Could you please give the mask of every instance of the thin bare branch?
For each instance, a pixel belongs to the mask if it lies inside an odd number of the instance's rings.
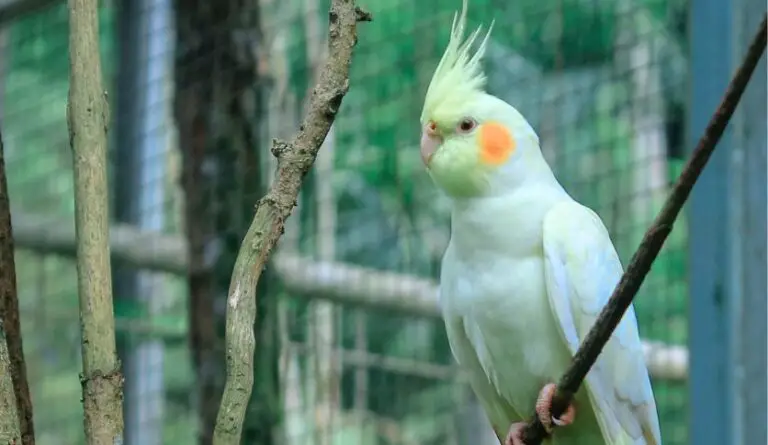
[[[562,415],[591,367],[594,363],[636,294],[670,232],[677,217],[724,131],[747,85],[752,74],[766,47],[766,19],[765,17],[740,67],[734,76],[719,107],[715,112],[708,125],[655,221],[646,233],[640,245],[608,302],[574,357],[569,368],[557,384],[558,390],[552,405],[552,414],[555,418]],[[523,440],[526,445],[538,445],[548,436],[537,415],[533,415],[523,434]]]
[[[87,444],[121,444],[124,425],[122,409],[122,394],[123,380],[116,351],[109,244],[108,192],[107,183],[107,130],[109,109],[103,83],[98,41],[98,0],[69,0],[69,25],[70,85],[67,115],[73,159],[78,288],[82,334],[82,372],[81,377],[85,435]]]
[[[257,204],[254,219],[244,239],[237,257],[227,298],[226,331],[226,382],[214,433],[214,445],[236,445],[240,443],[245,413],[253,386],[253,360],[255,348],[254,325],[256,318],[256,285],[273,249],[283,232],[285,223],[296,203],[297,196],[304,177],[314,163],[317,153],[333,122],[349,86],[349,72],[353,48],[357,40],[356,22],[371,19],[370,15],[357,8],[352,0],[332,0],[329,14],[329,55],[311,97],[307,113],[296,136],[289,142],[273,140],[272,152],[278,159],[277,171],[270,190]]]

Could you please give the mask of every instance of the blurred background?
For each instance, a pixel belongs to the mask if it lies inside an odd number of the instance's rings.
[[[99,14],[103,67],[112,110],[110,161],[113,269],[118,344],[125,375],[125,444],[209,444],[223,382],[224,301],[237,249],[275,166],[269,150],[271,137],[288,138],[298,125],[325,54],[328,0],[103,0]],[[259,287],[256,383],[244,431],[245,444],[382,445],[491,445],[496,443],[483,414],[453,362],[436,305],[436,280],[449,229],[448,204],[429,181],[418,156],[419,118],[424,92],[444,47],[459,0],[359,0],[375,21],[361,25],[352,67],[350,91],[301,194],[299,206]],[[489,91],[514,104],[539,132],[545,155],[568,191],[603,217],[625,266],[714,110],[765,9],[757,0],[472,0],[469,11],[469,27],[496,22],[485,61]],[[763,59],[735,119],[635,302],[667,445],[765,443],[765,191],[766,73]],[[72,169],[65,114],[68,89],[67,14],[65,2],[50,0],[0,0],[1,117],[12,204],[24,341],[39,445],[83,444],[78,307],[74,253]]]

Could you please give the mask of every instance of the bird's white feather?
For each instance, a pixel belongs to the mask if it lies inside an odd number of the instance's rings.
[[[544,218],[543,240],[548,298],[560,332],[573,355],[586,336],[622,275],[623,269],[615,249],[601,220],[593,211],[569,199],[554,206]],[[649,376],[645,363],[634,309],[630,306],[587,377],[585,382],[607,444],[661,445],[659,422]]]
[[[532,413],[540,389],[547,383],[556,381],[569,364],[571,353],[558,330],[547,298],[542,237],[544,214],[557,202],[569,198],[562,189],[556,189],[547,184],[539,185],[531,184],[530,188],[500,197],[472,200],[456,205],[452,218],[452,237],[443,261],[440,290],[444,318],[453,354],[466,372],[497,434],[503,438],[512,423],[527,419]],[[554,445],[600,444],[602,434],[586,391],[579,391],[577,422],[557,432]]]

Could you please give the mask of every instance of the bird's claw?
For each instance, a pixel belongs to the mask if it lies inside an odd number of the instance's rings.
[[[536,405],[536,412],[540,421],[544,427],[547,433],[551,434],[554,425],[562,427],[571,424],[575,418],[575,409],[571,403],[564,413],[558,418],[554,418],[551,414],[551,409],[554,396],[556,392],[556,385],[551,383],[544,386],[540,392]]]
[[[522,434],[526,425],[523,421],[518,423],[514,423],[511,427],[505,440],[504,445],[525,445],[522,439]]]
[[[551,416],[551,408],[554,396],[556,392],[556,385],[551,383],[544,386],[540,392],[536,405],[536,412],[538,417],[548,434],[552,434],[553,425],[562,427],[571,424],[575,419],[575,408],[571,403],[564,413],[558,419]],[[523,438],[523,432],[526,426],[526,422],[519,422],[511,425],[510,429],[504,442],[504,445],[525,445]]]

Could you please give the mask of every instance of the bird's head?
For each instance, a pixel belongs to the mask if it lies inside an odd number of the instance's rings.
[[[525,159],[529,154],[540,155],[538,137],[525,119],[515,108],[484,90],[486,78],[481,66],[481,62],[493,24],[473,54],[470,47],[476,42],[481,30],[477,29],[464,41],[467,1],[464,0],[461,14],[454,18],[449,43],[436,69],[427,91],[421,117],[421,158],[435,184],[452,198],[468,198],[488,196],[506,192],[519,183],[525,173]]]

